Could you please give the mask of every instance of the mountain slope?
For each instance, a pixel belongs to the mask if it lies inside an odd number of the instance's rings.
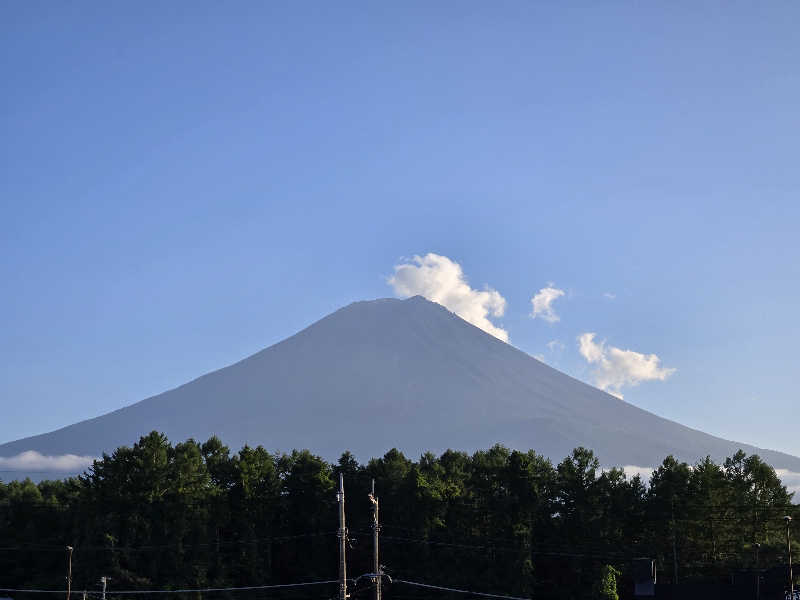
[[[326,317],[293,336],[235,364],[203,376],[184,385],[119,410],[48,433],[0,445],[0,456],[11,456],[30,449],[53,455],[67,454],[99,455],[154,429],[165,432],[172,440],[205,439],[214,433],[235,450],[245,443],[263,445],[270,450],[309,449],[331,460],[348,448],[361,459],[379,455],[394,445],[413,457],[426,450],[441,451],[449,447],[471,451],[500,442],[514,448],[533,449],[557,461],[579,444],[594,449],[603,464],[654,466],[669,453],[691,462],[708,455],[719,460],[740,448],[758,454],[776,467],[800,472],[800,458],[717,438],[658,417],[555,370],[469,324],[436,303],[417,297],[406,300],[386,299],[354,303]]]

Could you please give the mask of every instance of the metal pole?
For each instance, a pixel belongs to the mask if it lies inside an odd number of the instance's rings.
[[[343,482],[343,476],[340,472],[339,483],[339,490],[337,494],[337,498],[339,505],[339,528],[338,532],[339,544],[339,600],[345,600],[349,597],[347,593],[346,564],[346,552],[347,532],[345,524],[345,510],[344,506],[345,498]]]
[[[375,482],[373,478],[372,483],[372,491],[368,496],[373,505],[373,544],[374,548],[373,555],[373,569],[375,585],[375,600],[381,600],[381,589],[382,575],[379,560],[379,533],[380,529],[379,520],[379,503],[375,493]]]
[[[793,581],[792,562],[791,547],[790,530],[790,526],[792,519],[792,517],[788,515],[784,517],[786,524],[787,545],[788,557],[788,569],[790,597],[793,600],[794,600],[794,590]]]
[[[68,564],[67,587],[67,600],[70,600],[71,590],[71,585],[72,579],[71,575],[72,569],[72,558],[73,546],[66,546],[68,553]]]
[[[100,580],[102,584],[102,600],[106,600],[106,591],[107,581],[110,579],[105,576],[102,576]]]

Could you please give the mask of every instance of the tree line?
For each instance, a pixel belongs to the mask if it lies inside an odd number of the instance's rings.
[[[73,590],[96,590],[100,576],[109,576],[117,589],[202,588],[336,579],[337,483],[340,472],[344,476],[349,537],[348,560],[352,576],[371,571],[371,509],[368,495],[373,479],[381,507],[381,559],[389,576],[480,591],[548,598],[589,598],[608,593],[615,578],[621,591],[630,587],[632,558],[655,558],[661,582],[726,579],[734,569],[776,566],[786,561],[785,514],[795,515],[800,530],[800,510],[770,464],[740,451],[719,464],[708,458],[691,466],[668,455],[647,482],[618,468],[602,469],[593,451],[579,447],[557,464],[533,451],[520,452],[499,445],[471,454],[450,450],[438,456],[428,453],[413,461],[395,449],[362,465],[347,451],[334,465],[306,450],[280,454],[246,446],[234,454],[217,438],[173,444],[161,433],[152,432],[131,447],[123,446],[95,461],[84,475],[60,481],[0,483],[0,587],[60,589],[64,586],[67,544],[72,547]],[[388,586],[386,598],[419,598],[410,591]],[[330,590],[308,590],[303,597],[330,597]]]

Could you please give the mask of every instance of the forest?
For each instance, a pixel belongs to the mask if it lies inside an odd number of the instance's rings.
[[[770,465],[740,451],[718,464],[708,458],[690,466],[668,455],[648,480],[627,476],[621,468],[601,469],[601,458],[580,447],[556,464],[533,451],[521,452],[498,445],[470,454],[450,450],[438,456],[426,453],[414,461],[395,449],[362,465],[348,451],[333,465],[305,450],[279,454],[246,446],[234,453],[219,439],[173,443],[155,430],[133,445],[102,456],[81,476],[60,481],[0,481],[0,588],[64,589],[70,545],[73,593],[98,591],[100,576],[110,577],[110,590],[178,589],[290,583],[337,579],[337,487],[340,472],[345,481],[349,574],[354,578],[371,570],[372,516],[368,495],[373,479],[380,502],[381,563],[392,578],[493,593],[542,598],[611,598],[614,581],[621,597],[630,597],[632,558],[655,558],[660,582],[727,580],[735,570],[773,567],[787,562],[785,514],[795,516],[794,544],[800,527],[800,510]],[[331,598],[337,588],[329,586],[261,596],[234,594],[230,598]],[[401,586],[387,583],[383,594],[387,599],[432,597]],[[354,586],[353,598],[370,598],[367,587]],[[15,592],[13,598],[35,597]]]

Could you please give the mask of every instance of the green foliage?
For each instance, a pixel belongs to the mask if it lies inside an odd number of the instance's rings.
[[[381,511],[382,561],[395,576],[484,591],[542,598],[615,598],[632,586],[626,560],[636,555],[656,558],[662,581],[670,579],[676,562],[682,579],[727,577],[732,569],[754,566],[754,544],[760,543],[760,566],[780,563],[784,549],[783,513],[800,514],[772,468],[756,457],[739,452],[720,465],[707,458],[692,467],[668,456],[647,484],[639,477],[627,478],[621,469],[603,470],[591,450],[578,448],[556,466],[535,452],[512,451],[500,445],[470,454],[449,450],[438,457],[428,452],[414,462],[395,448],[363,465],[347,452],[333,465],[305,450],[279,455],[247,446],[234,453],[217,438],[171,444],[162,433],[152,432],[131,447],[122,447],[96,461],[85,476],[62,481],[0,483],[0,587],[54,587],[63,577],[66,544],[73,546],[73,589],[95,589],[100,575],[110,576],[116,589],[264,584],[336,578],[337,485],[340,472],[345,479],[350,547],[348,558],[352,575],[371,571],[371,506],[367,496],[374,478]]]
[[[617,592],[617,579],[622,573],[609,564],[603,566],[598,580],[593,587],[593,599],[602,600],[619,600],[619,596]]]

